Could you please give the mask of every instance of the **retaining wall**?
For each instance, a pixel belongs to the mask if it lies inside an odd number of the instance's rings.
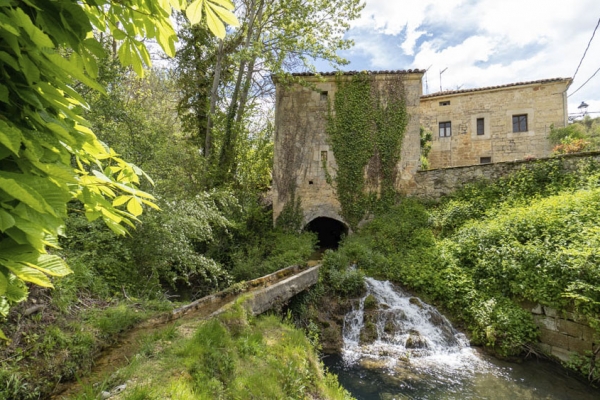
[[[582,163],[590,160],[594,160],[600,163],[600,151],[572,154],[555,157],[540,158],[535,160],[520,160],[500,162],[491,164],[480,164],[476,165],[419,171],[414,175],[414,184],[410,187],[405,187],[403,192],[407,195],[413,197],[436,200],[455,191],[466,184],[475,182],[481,180],[488,180],[492,181],[524,168],[531,168],[538,163],[548,162],[549,160],[561,159],[566,170],[572,171],[576,170]]]
[[[532,313],[534,320],[540,331],[540,342],[538,345],[539,350],[562,361],[568,361],[574,353],[583,355],[588,351],[593,351],[597,344],[597,338],[594,337],[595,330],[589,327],[586,321],[569,312],[561,313],[554,309],[537,304],[523,303],[522,307]]]

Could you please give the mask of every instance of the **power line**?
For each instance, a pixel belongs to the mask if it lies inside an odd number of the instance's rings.
[[[600,70],[600,68],[598,68],[591,77],[578,88],[573,92],[566,97],[568,97],[572,96],[574,94],[578,91],[590,81]]]
[[[576,70],[574,74],[572,79],[574,81],[580,67],[584,59],[592,41],[595,35],[597,29],[600,24],[600,17],[598,21],[598,22],[589,41],[587,46],[582,57]]]

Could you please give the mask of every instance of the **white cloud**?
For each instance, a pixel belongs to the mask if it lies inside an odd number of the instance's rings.
[[[388,0],[366,0],[367,4],[360,20],[354,22],[351,34],[357,44],[349,59],[365,57],[370,61],[360,68],[382,69],[427,68],[432,65],[428,78],[430,91],[439,89],[439,70],[449,67],[443,75],[444,88],[489,86],[523,81],[572,76],[600,16],[600,3],[596,0],[420,0],[392,1]],[[571,88],[570,93],[586,81],[600,65],[600,34],[599,30]],[[600,72],[591,82],[569,98],[570,111],[584,100],[600,111]],[[382,40],[381,34],[395,36],[396,40]],[[413,60],[407,64],[397,65],[401,59]]]

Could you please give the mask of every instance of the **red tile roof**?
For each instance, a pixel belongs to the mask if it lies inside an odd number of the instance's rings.
[[[433,93],[421,96],[421,98],[428,98],[444,96],[458,94],[481,91],[506,88],[518,86],[530,85],[535,84],[540,84],[565,81],[571,81],[573,78],[554,78],[550,79],[545,79],[533,81],[520,82],[501,85],[478,88],[467,89],[457,90],[451,90]]]
[[[313,72],[308,72],[292,73],[292,76],[314,76],[318,75],[325,76],[333,76],[338,74],[345,75],[355,75],[366,72],[368,74],[397,74],[420,73],[425,73],[425,70],[415,69],[410,69],[406,70],[395,70],[373,71],[343,71],[323,72],[311,73]]]

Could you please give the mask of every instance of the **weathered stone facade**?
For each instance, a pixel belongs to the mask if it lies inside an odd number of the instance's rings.
[[[289,87],[277,83],[276,99],[274,164],[273,171],[273,213],[276,220],[284,206],[293,196],[300,197],[304,218],[304,225],[319,217],[325,217],[344,222],[340,214],[340,205],[333,187],[327,181],[323,163],[326,163],[327,170],[334,178],[337,167],[335,158],[330,148],[326,131],[328,104],[333,104],[337,89],[336,79],[351,79],[355,73],[347,73],[340,76],[325,73],[321,78],[307,74],[302,77],[312,87],[296,85]],[[399,71],[395,72],[374,73],[375,86],[401,74],[404,87],[407,111],[410,117],[403,142],[401,158],[398,168],[396,187],[400,188],[408,183],[419,167],[420,147],[419,126],[419,103],[422,87],[421,80],[424,71]]]
[[[421,96],[421,124],[433,133],[432,149],[429,155],[429,167],[432,169],[479,164],[489,162],[510,161],[532,157],[544,157],[549,155],[552,149],[548,139],[551,124],[557,127],[565,127],[568,121],[566,91],[572,81],[570,78],[557,78],[485,88],[443,92]],[[513,129],[513,119],[516,115],[521,117],[521,125]]]
[[[517,171],[522,168],[533,167],[535,163],[555,159],[547,157],[534,160],[522,160],[501,162],[490,164],[465,166],[459,167],[443,168],[432,170],[418,171],[414,176],[414,185],[404,192],[409,196],[432,200],[436,200],[453,192],[466,184],[481,180],[486,180],[493,181],[501,177]],[[562,160],[565,170],[570,171],[576,171],[582,163],[592,160],[596,162],[600,162],[600,152],[596,152],[578,153],[559,156],[558,158]]]

